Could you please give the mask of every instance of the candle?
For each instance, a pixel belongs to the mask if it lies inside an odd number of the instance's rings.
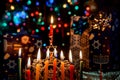
[[[79,54],[80,60],[80,80],[84,79],[83,78],[83,76],[81,75],[83,75],[82,71],[83,65],[82,56],[82,52],[81,50]]]
[[[36,64],[36,80],[39,80],[40,78],[40,64]],[[37,59],[38,63],[41,59],[41,53],[40,48],[38,50]]]
[[[62,50],[60,54],[61,62],[61,67],[60,65],[61,73],[61,80],[64,80],[65,78],[65,77],[64,70],[65,72],[64,68],[64,64],[63,59],[64,61],[64,55]]]
[[[53,26],[52,25],[54,21],[53,16],[51,16],[50,24],[51,22],[50,27],[49,37],[50,39],[50,45],[54,44],[53,43]]]
[[[44,76],[44,80],[48,80],[48,67],[49,61],[47,59],[45,62],[45,71],[43,72],[45,72]]]
[[[44,80],[48,80],[48,73],[49,75],[48,70],[49,60],[48,62],[49,54],[49,49],[47,49],[47,50],[46,54],[47,52],[45,64],[44,69],[45,67],[44,76]]]
[[[69,68],[70,70],[70,80],[74,80],[74,65],[72,63],[72,53],[70,49],[69,54],[69,59],[70,63],[71,63]]]
[[[26,80],[31,80],[31,73],[30,69],[31,61],[29,56],[28,60],[26,73]]]
[[[56,80],[56,69],[57,63],[57,59],[55,58],[53,62],[53,79],[51,80]]]
[[[53,36],[53,28],[52,23],[53,25],[54,20],[53,16],[51,16],[50,25],[50,31],[49,35],[52,36]]]
[[[50,27],[50,35],[54,36],[53,35],[53,26],[52,25],[54,21],[53,15],[52,17],[51,15],[51,19],[50,22],[51,20],[50,24],[51,22]]]
[[[53,62],[53,80],[56,80],[56,71],[57,63],[57,59],[55,58]],[[54,50],[54,56],[57,57],[57,51],[55,47]]]
[[[21,71],[21,65],[22,61],[21,54],[21,48],[19,48],[18,59],[18,64],[19,76],[19,80],[21,80],[22,76]]]

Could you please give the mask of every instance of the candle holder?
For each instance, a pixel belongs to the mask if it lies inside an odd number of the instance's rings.
[[[83,80],[83,64],[84,62],[82,58],[80,61],[80,72],[79,70],[80,74],[80,80]]]
[[[38,79],[36,79],[35,75],[36,75],[36,66],[37,64],[41,65],[39,67],[41,68],[37,70],[40,70],[38,71],[37,72],[39,72],[39,80],[54,80],[58,79],[56,80],[71,80],[70,77],[71,72],[70,71],[70,67],[71,63],[67,60],[61,60],[57,58],[57,51],[55,50],[57,47],[58,46],[53,46],[53,25],[52,27],[53,21],[53,16],[51,16],[51,22],[49,36],[49,41],[50,45],[45,48],[49,49],[47,51],[47,55],[45,59],[41,59],[41,60],[39,63],[36,58],[35,60],[34,58],[32,65],[33,76],[32,80],[37,80],[38,80]],[[71,74],[74,75],[74,73]]]
[[[39,74],[40,78],[39,80],[44,80],[44,77],[45,73],[44,75],[45,71],[45,61],[48,60],[49,61],[48,68],[48,80],[51,80],[53,77],[53,65],[54,67],[53,63],[55,58],[54,56],[51,57],[51,60],[50,58],[40,59],[42,60],[38,62],[37,59],[34,59],[32,65],[32,76],[33,74],[32,80],[35,80],[36,70],[36,65],[39,64],[41,68],[39,71],[41,73]],[[65,78],[64,80],[70,80],[70,73],[69,68],[71,63],[67,60],[62,60],[56,58],[57,59],[56,68],[56,76],[57,80],[61,80],[61,73],[62,73],[60,68],[61,62],[62,61],[64,64],[64,72],[65,76],[64,74]],[[51,52],[52,56],[54,54]]]
[[[95,64],[99,64],[100,66],[100,80],[102,80],[102,64],[107,64],[109,61],[109,55],[105,55],[99,54],[101,55],[95,55],[93,56],[93,60]]]

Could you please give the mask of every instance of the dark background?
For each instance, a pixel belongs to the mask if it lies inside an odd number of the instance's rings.
[[[112,71],[119,70],[120,68],[120,62],[119,64],[120,58],[120,22],[118,23],[119,27],[116,28],[114,32],[111,33],[111,38],[110,42],[111,41],[110,45],[112,46],[111,49],[110,57],[110,61],[109,66],[112,67],[108,69]],[[101,10],[106,12],[109,13],[109,12],[115,15],[115,18],[118,18],[120,21],[120,7],[119,9],[120,1],[118,0],[93,0],[97,3],[98,7],[98,11],[100,11]],[[67,41],[69,41],[69,37],[65,38],[66,36],[62,39],[61,40],[62,36],[61,34],[54,34],[55,40],[54,44],[60,46],[61,46],[61,44],[63,41],[63,39],[65,43],[68,44],[68,45],[64,46],[66,47],[66,46],[68,47],[69,46],[69,42]],[[2,75],[3,68],[2,66],[4,62],[3,59],[4,54],[3,49],[3,45],[4,45],[2,40],[3,38],[2,34],[1,36],[0,34],[0,41],[1,39],[0,46],[0,75]],[[1,19],[6,9],[6,5],[7,1],[5,0],[1,0],[0,3],[0,19]],[[70,20],[69,15],[68,17],[65,13],[67,12],[63,10],[61,10],[63,14],[62,13],[62,17],[66,18],[65,19],[64,21],[68,21],[69,24]],[[83,15],[83,10],[85,9],[83,5],[84,1],[85,2],[84,0],[80,0],[80,3],[78,4],[82,5],[81,10],[78,12],[82,13],[79,15]],[[45,1],[43,0],[41,0],[42,4],[45,8],[45,12],[46,16],[50,14],[46,7],[45,6]],[[56,4],[63,4],[64,0],[55,0]],[[13,28],[9,28],[9,30],[6,30],[2,32],[5,33],[10,31],[13,32],[11,31],[15,32],[15,29]],[[39,33],[42,34],[47,35],[48,33],[48,31],[47,31],[43,33]],[[31,7],[33,6],[30,7],[32,8],[35,6]],[[46,42],[48,43],[47,39]],[[48,24],[47,20],[46,21]],[[46,39],[45,37],[44,40]],[[48,25],[47,23],[46,25]],[[60,35],[60,39],[59,37]],[[64,49],[64,47],[62,48]]]

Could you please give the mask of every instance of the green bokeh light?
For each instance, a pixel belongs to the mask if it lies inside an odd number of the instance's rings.
[[[31,0],[28,0],[27,3],[27,5],[31,5],[32,1],[31,3]]]
[[[37,34],[39,31],[39,29],[34,30],[36,31]]]
[[[74,8],[75,10],[79,10],[79,6],[75,6]]]
[[[7,25],[6,21],[5,23],[4,21],[2,24],[3,27],[6,27]]]
[[[60,11],[59,10],[58,7],[55,7],[54,10],[56,12]]]
[[[71,15],[72,14],[71,11],[68,11],[68,15]]]

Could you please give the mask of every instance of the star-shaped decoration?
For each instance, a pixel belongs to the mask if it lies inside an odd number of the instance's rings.
[[[42,47],[42,40],[37,40],[37,42],[35,44],[37,48],[38,48]]]
[[[14,69],[17,64],[16,65],[15,60],[8,60],[10,61],[6,64],[9,66],[9,69]]]
[[[93,49],[100,49],[98,48],[102,45],[99,43],[99,40],[94,40],[93,44],[91,45],[95,48]]]
[[[46,46],[46,48],[48,48],[50,52],[53,52],[55,47],[56,49],[57,47],[58,46],[49,45],[51,46]]]

